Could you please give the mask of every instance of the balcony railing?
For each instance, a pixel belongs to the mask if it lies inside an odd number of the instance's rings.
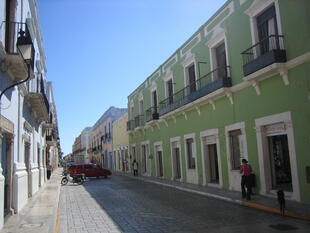
[[[135,128],[139,127],[143,127],[145,124],[144,115],[137,115],[135,118]]]
[[[44,122],[48,122],[50,117],[49,113],[50,109],[49,102],[46,95],[44,89],[43,82],[41,79],[41,85],[35,89],[30,88],[26,96],[26,100],[30,105],[34,112],[36,112],[36,117],[39,122],[46,121]]]
[[[146,115],[145,119],[147,123],[148,122],[152,120],[157,120],[159,119],[159,115],[157,106],[153,106],[146,110]]]
[[[286,62],[286,52],[284,46],[284,36],[280,35],[271,35],[266,38],[262,40],[243,52],[241,54],[243,58],[243,71],[245,76],[246,76],[274,63],[279,63]]]
[[[52,135],[48,135],[47,137],[46,135],[46,141],[54,141],[54,139]]]
[[[134,120],[130,120],[128,121],[127,122],[127,131],[133,131],[135,127],[135,126],[134,122],[135,124]]]
[[[219,89],[223,87],[231,87],[230,69],[229,65],[225,67],[220,67],[210,72],[204,76],[182,89],[169,97],[160,102],[159,109],[159,115],[161,116],[180,107],[204,96],[215,91],[215,90]]]

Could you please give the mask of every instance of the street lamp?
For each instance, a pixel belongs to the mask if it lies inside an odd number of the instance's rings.
[[[30,36],[28,34],[26,37],[25,32],[25,30],[24,32],[21,28],[19,32],[19,38],[18,36],[16,46],[27,65],[29,69],[29,67],[30,65],[33,60],[33,44]]]
[[[18,50],[27,66],[28,72],[27,78],[19,82],[13,84],[9,86],[2,91],[0,95],[0,102],[1,104],[1,99],[4,93],[8,90],[29,80],[30,76],[30,67],[33,61],[33,57],[34,51],[33,44],[30,36],[25,36],[25,30],[24,32],[21,28],[19,32],[18,31],[19,37],[18,36],[17,41],[16,45]]]

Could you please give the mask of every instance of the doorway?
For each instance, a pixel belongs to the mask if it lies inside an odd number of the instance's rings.
[[[25,162],[26,170],[28,174],[28,197],[31,197],[32,195],[32,189],[31,174],[30,157],[30,144],[29,142],[25,142],[24,147]]]
[[[156,154],[157,160],[157,173],[158,177],[163,177],[163,164],[162,151],[158,149],[157,150]]]
[[[219,169],[218,164],[217,145],[215,144],[208,144],[206,145],[205,146],[205,150],[207,154],[206,159],[205,159],[207,171],[206,174],[206,180],[209,182],[207,183],[212,183],[219,184]]]
[[[176,140],[176,142],[172,142],[171,146],[172,148],[172,161],[173,165],[172,169],[173,171],[173,175],[172,179],[175,180],[180,180],[181,178],[181,164],[180,151],[179,144]]]
[[[268,136],[268,141],[269,155],[270,163],[271,181],[272,189],[281,189],[287,191],[293,191],[292,185],[292,181],[291,168],[289,152],[287,134],[283,135]]]
[[[39,147],[37,149],[37,160],[39,172],[39,187],[43,186],[42,185],[41,180],[41,174],[42,176],[41,171],[41,158],[40,151],[41,151]]]
[[[145,174],[147,171],[147,155],[146,146],[144,143],[141,148],[142,150],[142,172],[141,170],[142,174]]]

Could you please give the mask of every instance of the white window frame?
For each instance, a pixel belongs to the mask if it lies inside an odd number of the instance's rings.
[[[230,161],[231,159],[230,143],[230,139],[229,132],[232,131],[237,130],[241,130],[242,139],[240,143],[241,143],[240,148],[241,151],[240,152],[241,158],[244,158],[248,160],[248,156],[247,141],[246,133],[245,128],[245,124],[244,122],[241,122],[228,126],[225,127],[226,140],[227,144],[227,148],[229,163],[229,169],[232,170]],[[241,164],[241,161],[240,162]]]
[[[154,107],[153,93],[156,91],[156,96],[157,106],[157,108],[159,104],[158,99],[158,95],[157,86],[152,86],[152,88],[150,90],[151,104],[152,107]]]
[[[225,47],[225,53],[226,61],[226,65],[229,66],[229,61],[228,56],[229,58],[228,52],[227,39],[226,35],[226,31],[223,29],[221,29],[214,37],[207,42],[207,46],[209,47],[210,63],[211,71],[213,71],[217,68],[216,53],[216,49],[220,44],[224,43]],[[214,74],[212,74],[212,82],[214,79]]]
[[[227,154],[228,166],[229,178],[229,189],[231,190],[235,190],[235,185],[234,180],[236,177],[240,178],[239,170],[232,170],[231,161],[230,139],[230,137],[229,132],[235,130],[241,130],[242,139],[240,143],[241,143],[240,148],[241,157],[244,158],[248,160],[247,138],[246,135],[245,126],[245,122],[239,122],[234,124],[226,126],[225,127],[226,146]],[[240,184],[238,188],[240,189]]]
[[[194,54],[192,54],[188,56],[182,63],[184,75],[184,87],[185,87],[189,85],[189,77],[188,70],[190,66],[194,65],[195,71],[195,81],[196,79],[196,82],[199,77],[198,78],[197,70],[196,59]],[[186,94],[188,94],[187,92]]]
[[[132,163],[135,158],[136,160],[137,162],[137,157],[136,159],[137,155],[137,151],[136,144],[131,144],[131,157]],[[135,148],[135,154],[133,154],[133,148]]]
[[[141,169],[142,167],[142,146],[145,146],[146,148],[146,172],[141,175],[147,176],[150,176],[151,174],[151,169],[150,152],[150,142],[148,141],[143,141],[140,143],[141,155]]]
[[[267,9],[273,5],[275,6],[276,15],[277,27],[279,35],[282,35],[282,27],[280,14],[279,1],[277,0],[255,0],[252,4],[245,12],[250,18],[250,27],[251,31],[252,45],[253,45],[259,42],[258,39],[258,32],[256,20],[256,17],[262,13]]]
[[[173,74],[172,72],[168,72],[163,78],[165,85],[164,84],[165,92],[165,99],[169,97],[168,94],[168,81],[172,80],[172,91],[173,93],[171,94],[174,94],[174,84],[173,86],[174,81]]]
[[[300,201],[300,191],[298,174],[298,170],[296,154],[295,148],[294,133],[293,126],[291,118],[291,112],[285,112],[281,113],[267,116],[261,118],[255,119],[255,124],[257,140],[259,165],[260,173],[261,189],[260,194],[270,196],[276,196],[276,190],[272,190],[266,182],[267,170],[267,163],[266,157],[268,153],[266,146],[267,145],[266,138],[267,137],[261,129],[265,126],[270,125],[278,123],[284,123],[286,130],[284,134],[287,134],[289,152],[291,168],[292,182],[293,192],[285,192],[285,196],[289,199],[297,201]],[[277,134],[283,135],[283,131]]]
[[[198,184],[198,170],[197,155],[196,138],[196,137],[195,133],[192,133],[184,135],[183,139],[185,155],[186,167],[186,172],[187,182],[192,183]],[[193,139],[193,152],[192,150],[193,155],[195,158],[195,169],[190,169],[189,170],[188,165],[189,164],[188,157],[186,139]],[[191,175],[192,177],[189,176]]]
[[[156,171],[156,176],[157,178],[162,178],[163,180],[164,176],[164,169],[165,171],[164,162],[164,158],[163,145],[162,141],[156,141],[158,142],[154,142],[154,155]],[[158,162],[159,162],[157,158],[157,148],[159,148],[162,153],[162,161],[163,165],[162,163],[163,169],[163,176],[161,177],[159,175],[159,166]]]
[[[223,188],[222,171],[221,158],[220,151],[219,132],[220,131],[216,128],[212,129],[211,129],[200,132],[201,148],[202,158],[203,178],[203,185],[204,185],[221,188],[222,186]],[[207,183],[206,179],[206,175],[207,169],[206,171],[205,160],[208,158],[205,158],[206,153],[204,150],[204,138],[208,138],[209,137],[215,137],[216,141],[215,142],[217,150],[218,167],[219,177],[219,184]]]
[[[182,181],[183,181],[183,177],[182,172],[183,174],[183,168],[182,164],[183,164],[181,148],[181,137],[179,136],[171,138],[170,139],[170,151],[171,165],[172,171],[171,176],[171,180],[175,180],[174,178],[174,174],[173,174],[175,169],[174,166],[173,154],[173,150],[174,148],[178,148],[179,149],[180,161],[180,170],[181,175],[180,179],[177,180]],[[177,145],[174,147],[173,143]]]

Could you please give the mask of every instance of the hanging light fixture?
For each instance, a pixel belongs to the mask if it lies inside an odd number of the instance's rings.
[[[26,35],[25,30],[24,32],[21,28],[19,32],[19,36],[17,39],[17,44],[16,44],[19,51],[23,58],[27,64],[28,65],[30,65],[32,63],[33,59],[33,46],[32,41],[30,36]]]

